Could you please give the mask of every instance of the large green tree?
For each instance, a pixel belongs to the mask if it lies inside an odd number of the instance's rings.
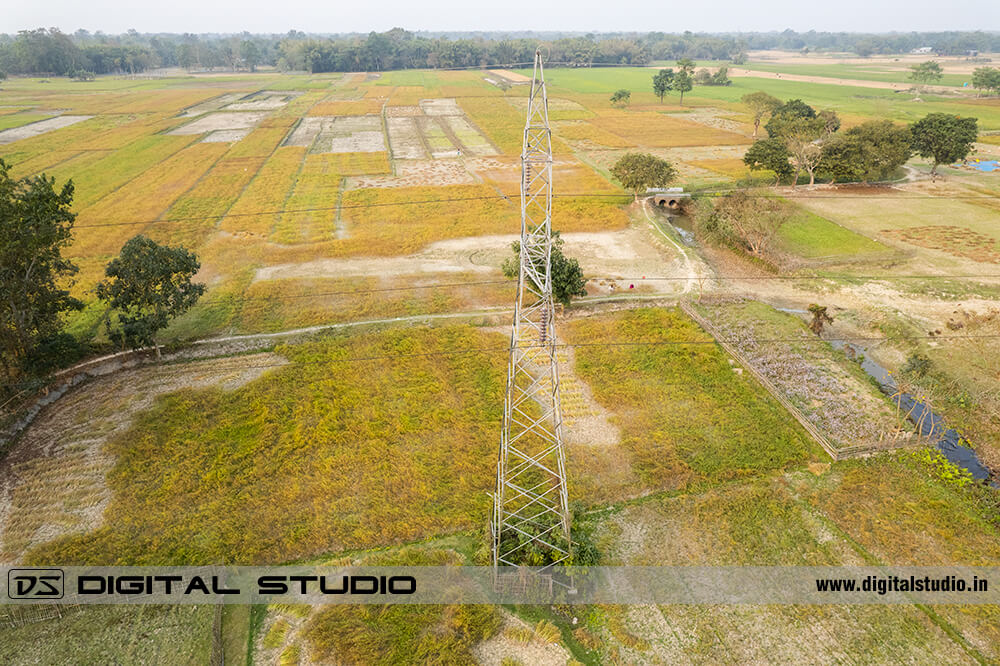
[[[566,306],[570,304],[572,298],[586,295],[585,285],[587,281],[577,260],[566,257],[562,251],[564,243],[558,231],[552,231],[552,238],[551,261],[550,266],[554,300]],[[517,278],[520,270],[520,242],[515,240],[512,244],[513,255],[503,261],[502,270],[505,276],[511,279]]]
[[[945,113],[931,113],[912,125],[910,129],[912,136],[912,149],[923,157],[933,159],[932,176],[936,176],[938,165],[964,160],[972,150],[978,134],[977,118],[963,117]]]
[[[83,306],[69,293],[70,279],[78,271],[74,264],[62,256],[62,251],[72,242],[72,226],[76,216],[70,211],[74,189],[72,181],[67,182],[57,191],[54,178],[43,176],[16,180],[10,177],[10,166],[0,159],[0,360],[6,377],[11,378],[18,374],[25,359],[41,342],[56,335],[61,330],[63,313]]]
[[[774,172],[776,176],[775,185],[792,174],[792,168],[790,162],[790,155],[785,141],[778,138],[768,138],[756,142],[749,148],[744,156],[743,161],[752,170],[769,170]]]
[[[632,191],[637,201],[639,194],[652,187],[659,188],[665,187],[676,178],[676,170],[668,161],[649,154],[639,153],[627,153],[616,162],[610,170],[613,176],[628,190]]]
[[[661,69],[653,77],[653,92],[658,96],[661,103],[663,102],[663,98],[667,92],[671,90],[673,86],[674,73],[672,69]]]
[[[741,96],[741,102],[749,108],[753,117],[754,127],[752,138],[756,140],[761,122],[765,116],[771,114],[777,109],[782,106],[781,100],[763,91],[759,91]]]
[[[940,80],[943,76],[943,71],[940,64],[935,61],[926,61],[921,63],[912,65],[909,78],[917,83],[928,84]]]
[[[896,125],[890,120],[871,120],[854,127],[824,143],[819,171],[838,181],[857,181],[886,180],[898,168],[908,160],[911,154],[911,135],[908,127]]]
[[[112,321],[111,312],[108,317],[109,336],[120,346],[135,349],[156,345],[156,334],[168,324],[170,320],[190,308],[204,292],[205,286],[191,281],[201,266],[197,257],[185,248],[163,246],[144,236],[138,234],[124,245],[119,256],[108,263],[105,272],[107,278],[97,285],[97,295],[113,312],[116,321]]]

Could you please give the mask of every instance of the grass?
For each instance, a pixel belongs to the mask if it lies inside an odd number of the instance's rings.
[[[754,380],[734,373],[723,352],[713,344],[651,346],[606,347],[596,346],[577,348],[576,374],[589,383],[597,401],[614,413],[613,422],[622,430],[621,447],[626,451],[643,484],[654,489],[680,489],[704,482],[715,482],[751,476],[808,460],[817,449],[805,433],[790,423],[788,415]],[[665,309],[634,310],[606,317],[575,320],[562,329],[569,342],[620,340],[655,343],[682,340],[707,340],[711,339],[680,311]],[[651,401],[651,394],[663,398]]]
[[[0,661],[6,664],[115,663],[139,663],[144,662],[182,666],[208,664],[212,654],[212,627],[214,610],[211,605],[156,606],[96,605],[65,609],[63,619],[38,622],[14,628],[3,627],[3,639],[0,643]]]
[[[799,98],[814,107],[834,109],[840,113],[913,122],[932,112],[978,116],[980,128],[988,130],[1000,129],[1000,107],[975,98],[960,100],[931,95],[921,95],[923,102],[914,102],[911,95],[895,93],[891,90],[760,78],[734,78],[732,85],[721,87],[696,86],[693,91],[685,96],[685,106],[718,106],[738,108],[740,98],[747,93],[762,90],[781,99]],[[655,69],[622,67],[602,69],[547,68],[546,75],[550,95],[578,99],[578,93],[607,96],[619,88],[631,89],[633,96],[633,104],[652,103],[651,82]],[[677,102],[677,95],[672,93],[665,100],[670,103]],[[520,70],[522,74],[530,75],[530,71]]]
[[[774,64],[762,61],[753,61],[742,67],[752,70],[792,74],[797,75],[898,83],[917,85],[909,77],[911,73],[907,65],[896,69],[890,69],[888,65],[883,63],[869,65],[851,64],[827,64],[823,63],[797,64],[788,63]],[[933,85],[960,86],[967,82],[971,83],[971,75],[955,74],[945,74],[941,80]]]
[[[27,556],[30,561],[149,564],[280,562],[343,549],[369,547],[405,541],[479,525],[487,515],[493,469],[481,462],[495,458],[495,432],[500,419],[503,354],[448,355],[454,349],[504,348],[504,336],[456,326],[439,329],[401,329],[378,334],[330,337],[311,343],[275,349],[291,361],[238,390],[188,390],[165,397],[138,419],[129,433],[112,441],[107,452],[117,460],[107,480],[113,494],[103,527],[87,534],[63,537]],[[399,356],[394,362],[343,362],[341,358]]]
[[[750,144],[750,139],[742,135],[710,127],[678,117],[654,112],[623,112],[603,115],[588,122],[599,128],[621,137],[631,145],[646,147],[684,147],[693,146]]]
[[[0,131],[25,125],[41,120],[44,120],[52,117],[50,114],[27,111],[17,112],[18,113],[6,114],[0,117]]]
[[[867,255],[884,255],[892,251],[892,248],[830,221],[805,209],[797,207],[794,215],[780,230],[778,236],[778,249],[801,258],[810,259],[837,257],[863,257]]]

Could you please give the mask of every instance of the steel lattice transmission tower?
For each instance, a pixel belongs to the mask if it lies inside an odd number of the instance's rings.
[[[510,349],[502,436],[499,455],[492,527],[494,567],[530,564],[529,551],[544,552],[547,565],[555,565],[570,558],[570,528],[557,363],[551,273],[552,152],[545,83],[540,51],[536,51],[522,150],[520,266]]]

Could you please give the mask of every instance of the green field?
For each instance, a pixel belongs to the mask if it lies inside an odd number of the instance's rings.
[[[807,259],[834,258],[838,257],[863,258],[867,255],[883,255],[890,252],[892,248],[830,221],[805,209],[797,208],[796,213],[779,231],[779,250]]]

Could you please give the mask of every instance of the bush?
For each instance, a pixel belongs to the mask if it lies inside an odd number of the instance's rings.
[[[911,354],[901,369],[902,374],[918,378],[924,377],[930,371],[932,362],[928,357],[920,354]]]
[[[23,368],[25,372],[37,376],[44,376],[55,370],[66,367],[82,359],[89,352],[89,347],[79,341],[73,336],[67,333],[59,333],[43,339],[27,354],[23,361]]]

